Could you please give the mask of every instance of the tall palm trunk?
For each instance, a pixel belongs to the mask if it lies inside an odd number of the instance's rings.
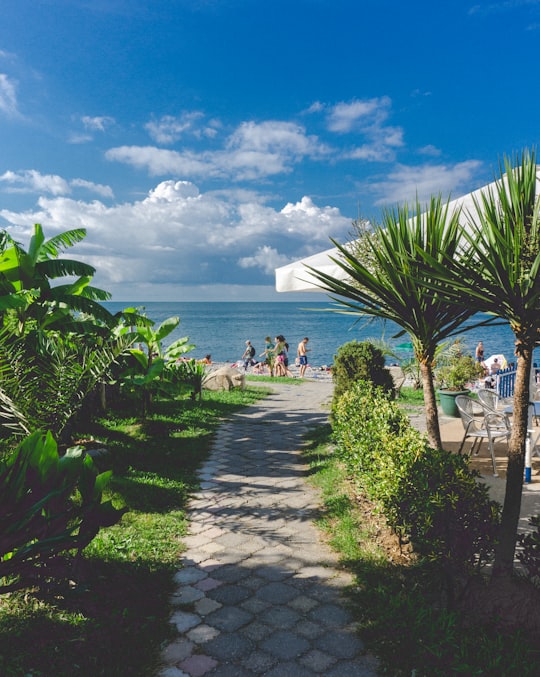
[[[442,445],[435,392],[433,377],[433,373],[431,365],[431,360],[421,359],[419,361],[422,378],[424,397],[426,420],[426,426],[429,443],[434,449],[441,449]]]
[[[514,397],[512,430],[508,445],[508,457],[506,487],[498,544],[495,553],[495,559],[493,573],[494,577],[510,576],[512,573],[516,542],[516,537],[521,507],[528,420],[528,409],[530,393],[530,373],[532,365],[533,351],[531,346],[521,344],[520,353],[518,357]]]

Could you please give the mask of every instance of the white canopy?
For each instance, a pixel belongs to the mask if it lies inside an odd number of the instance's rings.
[[[340,258],[340,253],[335,247],[275,269],[276,288],[277,292],[289,292],[300,291],[323,292],[317,279],[310,272],[306,266],[310,266],[337,279],[344,280],[348,277],[345,273],[331,258]],[[492,189],[496,195],[495,187],[497,182],[493,182],[475,191],[449,202],[449,216],[457,209],[461,207],[460,223],[465,226],[469,214],[475,216],[476,212],[474,205],[474,200],[480,200],[482,192]],[[537,189],[540,193],[540,177],[537,173],[538,181]]]

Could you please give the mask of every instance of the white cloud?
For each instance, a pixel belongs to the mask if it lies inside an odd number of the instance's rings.
[[[15,117],[19,115],[17,100],[15,83],[4,73],[0,73],[0,111],[11,117]]]
[[[388,117],[388,111],[391,106],[391,100],[387,96],[365,100],[355,100],[349,103],[343,102],[337,104],[331,108],[328,117],[328,129],[333,132],[342,133],[349,133],[356,130],[362,130],[375,123],[379,124]]]
[[[99,184],[89,181],[82,179],[74,179],[69,183],[73,187],[79,187],[87,190],[103,197],[113,198],[114,194],[111,187],[103,184]]]
[[[97,131],[104,132],[106,128],[114,124],[115,122],[114,118],[107,116],[97,116],[93,117],[89,116],[83,116],[81,120],[85,129],[92,131]]]
[[[156,143],[163,144],[171,144],[179,140],[185,133],[189,132],[197,136],[212,136],[216,131],[210,127],[209,133],[195,125],[200,119],[204,117],[202,112],[194,111],[185,113],[181,116],[175,117],[168,115],[163,116],[157,120],[153,120],[146,124],[145,128],[148,132],[150,136]]]
[[[265,204],[264,197],[249,191],[200,192],[196,185],[187,181],[165,181],[155,186],[142,200],[108,206],[97,200],[85,202],[67,197],[40,197],[36,209],[22,212],[2,210],[0,216],[7,221],[22,240],[34,222],[42,223],[46,236],[74,227],[87,228],[87,238],[77,246],[77,257],[92,264],[98,271],[94,283],[106,289],[123,285],[127,289],[143,280],[150,287],[157,285],[190,285],[237,284],[274,285],[273,269],[295,256],[301,257],[328,246],[330,236],[345,237],[350,228],[350,220],[333,207],[319,207],[308,197],[277,209]]]
[[[451,165],[436,165],[430,164],[417,167],[398,165],[387,176],[384,180],[369,182],[369,190],[380,196],[374,203],[380,205],[406,202],[410,203],[414,201],[417,194],[421,202],[429,199],[431,195],[441,194],[444,198],[451,194],[456,197],[468,187],[482,168],[482,162],[471,160]]]
[[[361,160],[369,162],[389,162],[395,159],[396,150],[404,145],[402,128],[386,124],[391,108],[391,99],[385,96],[366,100],[355,100],[351,102],[341,102],[330,108],[327,117],[327,126],[330,131],[343,135],[348,134],[363,137],[363,142],[344,151],[341,156],[344,159]]]
[[[70,194],[73,188],[81,188],[105,197],[113,197],[113,192],[110,187],[102,184],[97,184],[93,182],[78,178],[69,181],[57,175],[44,175],[37,171],[37,170],[6,171],[0,178],[0,181],[9,186],[5,189],[7,192],[30,193],[45,193],[57,196]]]
[[[238,264],[243,268],[260,268],[269,275],[273,275],[275,268],[285,265],[289,262],[289,257],[278,252],[275,248],[267,246],[258,247],[253,255],[244,257],[239,259]]]
[[[48,193],[54,195],[62,195],[70,192],[69,184],[66,180],[57,175],[44,175],[35,170],[24,170],[17,172],[7,171],[0,177],[0,181],[8,184],[13,192],[27,192]]]
[[[122,162],[148,171],[153,176],[172,174],[178,176],[201,177],[205,178],[218,177],[240,180],[254,180],[291,171],[293,166],[306,157],[319,158],[328,153],[328,149],[313,136],[307,136],[304,128],[294,123],[275,121],[269,121],[261,123],[247,122],[240,125],[226,141],[222,150],[198,152],[190,150],[178,151],[147,146],[125,146],[109,149],[105,155],[108,160]]]

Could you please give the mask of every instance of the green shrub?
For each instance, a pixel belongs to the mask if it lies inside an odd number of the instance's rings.
[[[109,479],[110,472],[98,474],[91,458],[83,455],[82,447],[69,448],[64,456],[59,456],[56,442],[50,433],[35,432],[24,440],[10,455],[0,460],[0,583],[0,592],[21,588],[41,579],[55,575],[53,567],[60,553],[75,549],[80,551],[87,546],[103,526],[109,526],[119,521],[124,511],[115,509],[110,501],[102,502],[102,492]],[[76,492],[77,500],[72,500]]]
[[[379,504],[390,526],[403,538],[410,539],[418,554],[441,565],[448,576],[470,572],[472,566],[482,564],[493,550],[499,519],[499,505],[489,499],[487,486],[477,483],[477,474],[469,469],[466,457],[430,448],[424,435],[413,429],[390,395],[366,382],[358,382],[339,398],[334,408],[333,425],[338,453],[369,496]]]
[[[394,393],[394,382],[389,370],[385,368],[385,360],[383,352],[372,343],[367,341],[363,342],[352,341],[339,347],[337,353],[334,357],[333,376],[335,386],[334,391],[334,402],[356,382],[362,380],[371,382],[376,386],[380,386],[388,393]]]

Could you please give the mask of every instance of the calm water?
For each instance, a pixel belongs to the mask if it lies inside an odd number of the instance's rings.
[[[400,329],[395,325],[378,321],[367,324],[365,318],[355,323],[354,318],[333,312],[328,312],[331,303],[309,302],[302,303],[292,302],[251,303],[247,302],[190,302],[106,302],[106,306],[113,313],[130,306],[144,309],[145,314],[158,324],[171,316],[180,316],[180,324],[164,343],[186,336],[197,346],[190,355],[199,359],[209,352],[214,362],[235,362],[240,358],[245,348],[245,340],[249,338],[259,354],[263,351],[265,335],[283,334],[289,343],[291,356],[295,356],[297,343],[305,336],[309,336],[310,363],[314,365],[332,364],[334,355],[339,346],[349,341],[384,337],[396,345],[410,341],[407,336],[391,339]],[[510,362],[513,358],[514,337],[508,325],[472,330],[462,334],[467,349],[472,353],[479,340],[483,340],[486,357],[501,352]],[[411,354],[405,350],[401,353],[405,358]]]

